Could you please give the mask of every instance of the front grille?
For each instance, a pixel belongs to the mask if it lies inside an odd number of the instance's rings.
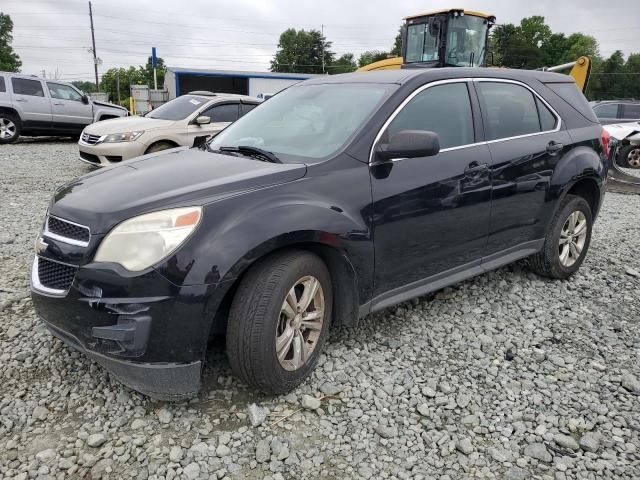
[[[90,238],[90,232],[88,228],[83,226],[68,222],[53,216],[49,216],[47,220],[47,231],[56,235],[81,242],[89,242]]]
[[[98,156],[88,153],[81,151],[80,150],[79,154],[82,159],[95,164],[100,164],[100,161]]]
[[[82,133],[81,138],[83,142],[90,145],[94,145],[99,142],[98,141],[102,137],[98,135],[93,135],[86,133]]]
[[[41,285],[47,288],[55,290],[68,290],[74,278],[77,268],[75,267],[55,262],[42,258],[38,258],[38,279]]]

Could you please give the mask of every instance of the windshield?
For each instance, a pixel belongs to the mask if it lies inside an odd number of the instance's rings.
[[[423,23],[408,26],[407,39],[406,63],[410,63],[431,61],[435,61],[439,60],[439,51],[438,30],[432,26],[430,32],[427,24]]]
[[[486,20],[484,18],[468,15],[453,17],[449,19],[448,34],[446,49],[445,63],[450,66],[481,66],[484,62],[484,57],[486,53],[486,35],[488,27]]]
[[[214,150],[223,147],[251,146],[274,153],[281,161],[290,163],[316,161],[336,153],[360,127],[395,86],[388,84],[362,84],[349,83],[341,84],[303,85],[292,87],[274,96],[237,121],[215,137],[209,144],[209,148]]]
[[[170,101],[147,113],[144,117],[148,118],[170,120],[181,120],[186,118],[205,104],[207,100],[200,97],[189,95],[184,95]]]

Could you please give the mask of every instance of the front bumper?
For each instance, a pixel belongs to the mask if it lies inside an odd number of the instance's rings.
[[[98,363],[112,374],[123,384],[139,392],[159,400],[178,400],[191,397],[196,395],[200,387],[201,361],[177,364],[171,363],[163,364],[141,363],[113,358],[86,349],[78,339],[43,319],[45,325],[53,335],[62,341],[67,345],[80,351]]]
[[[81,140],[78,142],[79,154],[79,160],[92,165],[101,167],[106,166],[143,155],[145,153],[147,146],[138,140],[130,142],[110,143],[101,143],[93,145],[87,144]]]
[[[117,266],[89,264],[78,267],[67,290],[48,291],[42,288],[37,267],[39,261],[59,261],[48,257],[35,257],[31,282],[32,298],[36,312],[50,331],[68,345],[82,352],[103,366],[124,384],[137,391],[158,399],[174,399],[192,396],[198,392],[200,384],[200,371],[205,355],[212,319],[210,308],[216,309],[211,302],[211,291],[214,287],[205,285],[177,286],[152,269],[137,275],[118,270]]]

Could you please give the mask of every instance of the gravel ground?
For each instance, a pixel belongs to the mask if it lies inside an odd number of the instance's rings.
[[[32,256],[32,246],[54,186],[88,171],[76,158],[76,144],[64,141],[40,141],[0,147],[0,222],[0,366],[0,478],[125,478],[147,479],[245,478],[254,479],[433,478],[580,479],[640,477],[640,325],[639,196],[608,194],[596,228],[585,266],[569,281],[554,282],[541,279],[517,264],[446,289],[434,295],[367,317],[354,328],[334,328],[319,368],[305,384],[285,397],[267,397],[253,393],[231,377],[222,347],[213,345],[200,396],[185,404],[156,403],[118,384],[102,368],[50,336],[36,319],[29,296],[27,274]]]

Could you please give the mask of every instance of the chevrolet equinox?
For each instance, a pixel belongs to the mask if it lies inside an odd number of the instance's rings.
[[[360,317],[527,257],[531,269],[547,278],[566,279],[580,267],[588,250],[594,220],[603,201],[609,138],[570,77],[547,72],[460,68],[424,70],[418,69],[347,74],[314,79],[292,86],[259,106],[203,146],[151,154],[83,176],[59,188],[51,200],[37,244],[31,275],[33,299],[37,312],[54,335],[98,362],[125,384],[152,397],[168,399],[197,394],[210,336],[225,333],[228,360],[235,375],[251,386],[268,393],[287,392],[303,381],[316,366],[331,324],[354,324]]]

